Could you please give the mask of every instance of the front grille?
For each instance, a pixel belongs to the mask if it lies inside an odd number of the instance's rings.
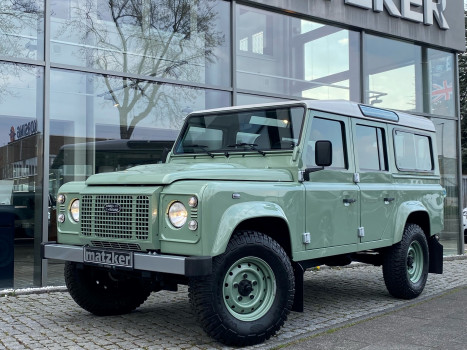
[[[82,197],[81,218],[81,229],[82,235],[104,238],[125,239],[147,240],[149,233],[150,201],[148,196],[126,195],[85,195]],[[118,212],[109,212],[104,209],[109,204],[120,207]]]
[[[133,243],[125,243],[115,242],[95,241],[91,241],[92,247],[111,249],[132,250],[136,251],[140,251],[141,249],[140,245]]]

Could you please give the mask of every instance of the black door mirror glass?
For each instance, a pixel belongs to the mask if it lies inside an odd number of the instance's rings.
[[[315,146],[315,162],[317,166],[324,167],[330,166],[332,163],[332,145],[330,141],[326,140],[319,140],[321,141],[316,141]]]

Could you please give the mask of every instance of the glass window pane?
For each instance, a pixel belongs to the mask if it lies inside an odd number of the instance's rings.
[[[185,87],[166,84],[159,84],[146,81],[53,70],[51,74],[51,126],[50,152],[53,159],[52,166],[56,182],[52,181],[51,190],[57,191],[59,186],[68,181],[84,179],[90,175],[102,171],[121,170],[141,162],[159,162],[163,146],[170,146],[175,139],[186,115],[193,111],[230,105],[230,93]],[[119,157],[105,157],[113,152]],[[152,146],[159,149],[153,151]]]
[[[52,9],[51,28],[51,60],[55,62],[111,71],[124,72],[178,80],[230,87],[230,74],[225,74],[230,68],[230,2],[206,0],[173,2],[162,0],[125,0],[105,1],[54,0],[51,5]]]
[[[367,126],[357,125],[356,128],[356,134],[357,138],[356,143],[356,148],[358,156],[359,165],[360,169],[378,171],[386,169],[381,167],[384,157],[384,153],[379,153],[383,149],[381,144],[382,140],[382,136],[381,129]]]
[[[176,147],[176,154],[218,152],[224,153],[247,152],[256,153],[260,150],[292,150],[294,146],[298,144],[305,111],[303,107],[256,109],[252,110],[200,116],[193,116],[188,119],[188,126]]]
[[[271,97],[261,96],[257,95],[241,94],[237,94],[237,101],[236,105],[260,104],[265,103],[276,102],[280,102],[291,101],[289,100]]]
[[[401,170],[429,171],[433,170],[431,141],[428,136],[416,135],[411,133],[396,131],[394,137],[394,141],[397,167]]]
[[[428,49],[429,71],[430,71],[431,97],[430,109],[429,113],[447,116],[455,116],[455,101],[453,92],[454,84],[453,86],[454,78],[454,55],[451,53],[443,52],[438,50]]]
[[[320,24],[285,15],[239,5],[237,9],[237,82],[240,89],[252,90],[278,94],[317,99],[326,99],[330,98],[360,100],[359,89],[359,33],[327,25]]]
[[[401,110],[423,112],[423,96],[421,84],[422,79],[421,74],[421,49],[419,46],[403,42],[369,35],[366,34],[364,54],[365,69],[364,73],[367,84],[365,90],[364,102],[368,104],[374,105],[378,104],[378,107],[398,109]]]
[[[446,255],[458,254],[458,242],[460,222],[459,213],[459,186],[457,148],[457,121],[437,118],[433,118],[437,135],[437,145],[438,157],[441,175],[441,184],[446,190],[446,197],[444,203],[444,228],[440,236],[444,249]]]
[[[331,141],[332,145],[332,163],[331,168],[346,168],[344,133],[344,127],[342,122],[318,118],[314,118],[312,122],[311,134],[309,135],[308,140],[306,154],[306,167],[316,167],[315,158],[315,145],[316,141],[322,141],[324,140]]]
[[[44,25],[43,16],[44,0],[27,0],[23,1],[0,1],[0,55],[3,55],[18,58],[23,58],[41,60],[43,59],[44,43],[43,34],[44,36]]]
[[[0,288],[24,288],[34,285],[34,276],[40,275],[40,243],[42,239],[42,187],[43,171],[41,167],[42,161],[38,150],[42,149],[43,113],[42,105],[43,97],[43,69],[36,67],[16,64],[0,63],[0,72],[0,127],[3,131],[0,136],[0,217],[3,226],[7,226],[11,221],[11,230],[3,227],[0,239]],[[51,239],[55,239],[51,234]]]

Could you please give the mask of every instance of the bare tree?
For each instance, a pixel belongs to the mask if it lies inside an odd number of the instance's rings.
[[[203,82],[207,65],[216,61],[215,48],[223,44],[225,37],[215,26],[218,15],[216,8],[217,0],[102,0],[97,2],[88,0],[83,7],[74,9],[73,19],[67,22],[60,31],[60,35],[72,37],[80,32],[80,43],[85,43],[79,53],[80,59],[85,60],[87,66],[96,67],[108,71],[127,72],[144,76],[190,82]],[[130,139],[137,124],[151,114],[157,116],[158,123],[170,121],[171,125],[180,125],[180,109],[196,96],[196,90],[187,88],[179,89],[178,95],[167,93],[168,84],[126,78],[116,79],[106,76],[105,83],[108,91],[102,95],[113,101],[119,112],[121,139]],[[184,99],[183,106],[179,103]]]

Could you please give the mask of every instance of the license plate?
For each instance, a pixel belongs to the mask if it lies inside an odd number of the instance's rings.
[[[117,251],[113,250],[97,249],[89,247],[84,247],[84,262],[87,263],[102,265],[112,266],[132,269],[134,265],[133,264],[133,252],[125,251]]]

